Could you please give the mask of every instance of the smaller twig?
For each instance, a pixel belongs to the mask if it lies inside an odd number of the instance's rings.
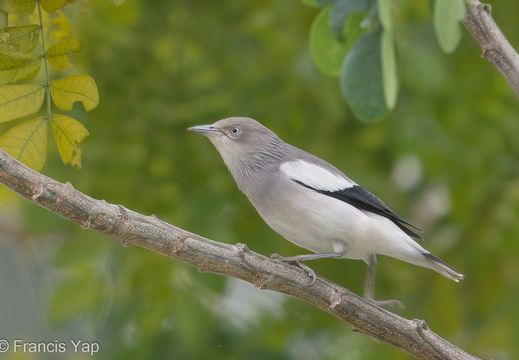
[[[465,18],[462,22],[480,46],[483,52],[482,56],[491,62],[501,73],[519,98],[519,55],[511,45],[493,19],[491,15],[491,6],[487,4],[483,4],[477,0],[467,0],[467,13]]]

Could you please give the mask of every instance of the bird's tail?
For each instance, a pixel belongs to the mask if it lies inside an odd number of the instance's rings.
[[[453,280],[457,282],[464,279],[464,275],[451,266],[432,254],[428,252],[422,253],[423,257],[432,263],[430,267],[432,269],[444,276]]]

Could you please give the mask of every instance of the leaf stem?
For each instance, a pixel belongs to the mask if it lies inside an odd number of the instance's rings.
[[[41,35],[43,52],[42,57],[44,61],[45,81],[44,85],[46,89],[47,111],[45,118],[48,121],[52,115],[52,104],[50,90],[50,84],[49,67],[47,59],[45,35],[43,21],[42,8],[40,0],[37,0],[38,12],[40,24]]]

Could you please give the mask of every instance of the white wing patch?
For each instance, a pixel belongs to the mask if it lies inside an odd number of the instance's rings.
[[[285,162],[280,165],[279,169],[291,179],[302,183],[317,190],[332,191],[337,191],[352,187],[356,184],[348,178],[335,174],[328,170],[318,165],[302,160],[295,160],[297,161]]]

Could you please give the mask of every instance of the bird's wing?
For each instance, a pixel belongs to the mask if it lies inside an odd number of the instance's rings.
[[[334,168],[328,170],[322,166],[305,160],[297,160],[281,163],[279,170],[291,179],[315,190],[322,190],[334,192],[343,189],[350,188],[356,185],[353,181],[348,178]]]
[[[332,172],[319,165],[303,160],[285,162],[280,166],[280,170],[292,180],[298,184],[310,189],[345,202],[359,209],[377,214],[386,217],[394,223],[403,231],[408,235],[414,237],[421,239],[422,237],[417,233],[422,231],[405,220],[392,211],[385,203],[373,194],[341,174]]]

